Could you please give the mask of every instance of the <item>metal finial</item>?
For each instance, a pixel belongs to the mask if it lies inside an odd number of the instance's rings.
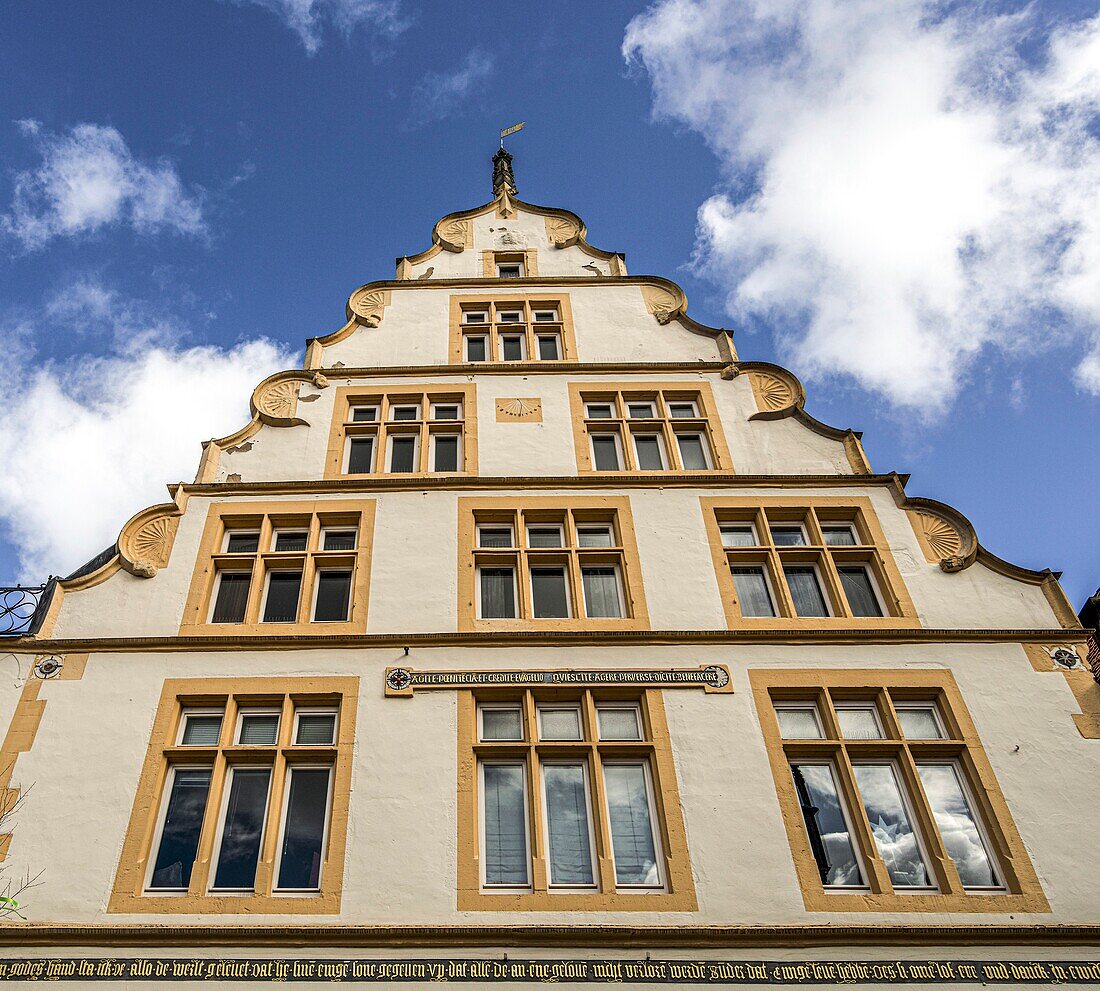
[[[517,196],[517,190],[512,167],[512,155],[501,147],[493,157],[493,165],[492,186],[494,196],[499,196],[504,189],[510,196]]]

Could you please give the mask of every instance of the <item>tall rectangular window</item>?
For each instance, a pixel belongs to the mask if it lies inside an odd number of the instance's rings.
[[[267,768],[235,768],[231,769],[229,794],[224,817],[217,866],[213,889],[250,890],[254,887],[256,870],[263,834],[271,771]]]
[[[582,567],[582,576],[586,613],[591,618],[605,617],[610,618],[618,618],[622,616],[622,610],[617,569],[613,566],[595,567]]]
[[[479,571],[480,585],[480,616],[487,619],[515,617],[515,573],[512,567],[480,567]]]
[[[566,911],[590,907],[658,910],[695,901],[660,691],[605,690],[509,690],[506,700],[491,691],[483,700],[468,691],[459,695],[460,759],[459,780],[470,788],[459,796],[459,850],[478,850],[477,861],[463,859],[459,866],[459,908],[518,908]],[[494,904],[493,899],[505,895],[510,899]]]
[[[268,586],[263,618],[264,623],[288,623],[296,621],[302,580],[302,573],[298,571],[279,571],[270,571],[268,578]]]
[[[616,434],[593,434],[591,441],[596,470],[603,471],[616,471],[622,468],[619,451],[619,442]]]
[[[437,434],[433,439],[433,472],[455,472],[459,470],[459,437],[455,435],[449,435]]]
[[[565,569],[560,567],[531,567],[532,604],[534,618],[566,618],[569,614],[569,597],[566,580]]]
[[[331,769],[327,767],[292,767],[289,772],[289,785],[286,814],[281,847],[277,885],[280,890],[315,890],[319,887],[326,825],[328,818]]]
[[[251,572],[236,572],[224,571],[219,574],[216,597],[211,618],[212,623],[239,623],[244,620],[251,580]]]
[[[347,470],[347,474],[370,474],[374,469],[374,457],[375,437],[354,437],[349,440]]]
[[[418,438],[415,436],[395,435],[390,437],[390,453],[388,465],[388,470],[392,473],[408,473],[415,472],[418,466],[417,451]]]
[[[188,890],[208,797],[211,771],[205,768],[196,769],[180,768],[173,770],[171,788],[165,807],[149,888],[161,890]]]
[[[313,618],[314,622],[343,622],[347,620],[351,594],[352,572],[345,570],[326,569],[317,572],[316,587],[317,591]]]
[[[497,297],[490,302],[483,296],[451,296],[450,353],[452,362],[530,362],[575,360],[576,352],[570,307],[564,297],[553,300],[535,300],[510,292],[506,297]]]
[[[742,616],[752,617],[775,617],[775,609],[763,568],[758,566],[730,568]]]

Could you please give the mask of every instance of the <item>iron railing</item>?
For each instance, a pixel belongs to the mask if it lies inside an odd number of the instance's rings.
[[[0,637],[16,637],[25,635],[34,631],[36,615],[43,600],[44,595],[50,583],[36,586],[0,586]]]

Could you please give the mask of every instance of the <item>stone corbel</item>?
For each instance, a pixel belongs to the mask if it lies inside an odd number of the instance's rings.
[[[167,567],[182,511],[175,502],[157,505],[141,511],[129,520],[122,529],[117,544],[120,565],[134,577],[153,578],[158,570]]]
[[[517,209],[511,195],[506,187],[502,187],[500,192],[497,197],[496,204],[497,217],[503,219],[514,219],[517,215]]]
[[[363,289],[353,294],[349,302],[349,308],[359,322],[368,327],[377,327],[382,321],[385,309],[391,301],[391,291],[376,289]]]

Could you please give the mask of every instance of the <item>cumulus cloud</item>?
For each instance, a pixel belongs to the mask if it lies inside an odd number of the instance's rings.
[[[400,3],[395,0],[236,0],[236,2],[258,5],[274,13],[293,31],[297,33],[308,54],[313,55],[322,47],[324,23],[328,22],[347,37],[359,26],[371,26],[381,37],[394,38],[407,27],[407,22],[401,15]]]
[[[280,345],[264,338],[244,341],[230,348],[151,343],[139,320],[142,304],[122,299],[117,292],[88,283],[66,298],[90,300],[100,307],[99,318],[115,326],[120,344],[109,354],[7,369],[4,429],[0,433],[0,457],[6,468],[0,480],[0,519],[19,555],[20,581],[41,581],[50,573],[68,573],[112,543],[123,523],[137,510],[166,499],[165,483],[193,479],[204,439],[232,432],[248,420],[248,399],[256,383],[274,371],[297,364],[297,359]],[[3,333],[6,354],[13,354],[13,333],[24,344],[30,335],[28,323],[20,320]],[[126,326],[147,342],[144,347],[121,346]],[[45,318],[56,319],[60,313],[58,296],[46,308]]]
[[[0,220],[3,229],[29,250],[39,249],[56,237],[87,234],[112,225],[125,224],[141,234],[165,229],[179,234],[196,235],[204,233],[201,190],[187,190],[173,164],[163,159],[152,163],[136,160],[119,131],[111,126],[80,124],[63,134],[48,134],[37,121],[20,121],[20,130],[35,144],[42,157],[38,168],[16,174],[11,209]]]
[[[494,60],[492,55],[480,49],[473,49],[467,54],[458,68],[449,73],[429,72],[418,81],[412,92],[412,117],[421,123],[444,118],[454,113],[475,90],[477,85],[489,77],[494,69]]]
[[[656,114],[699,131],[722,162],[726,187],[700,205],[694,267],[728,289],[727,308],[733,317],[773,327],[787,359],[807,377],[848,376],[896,404],[932,415],[949,407],[977,356],[991,347],[1013,354],[1076,341],[1080,363],[1073,378],[1080,387],[1100,395],[1100,18],[1050,27],[1039,23],[1034,7],[1012,15],[993,14],[989,5],[945,4],[922,0],[662,0],[628,24],[622,52],[650,74]]]

